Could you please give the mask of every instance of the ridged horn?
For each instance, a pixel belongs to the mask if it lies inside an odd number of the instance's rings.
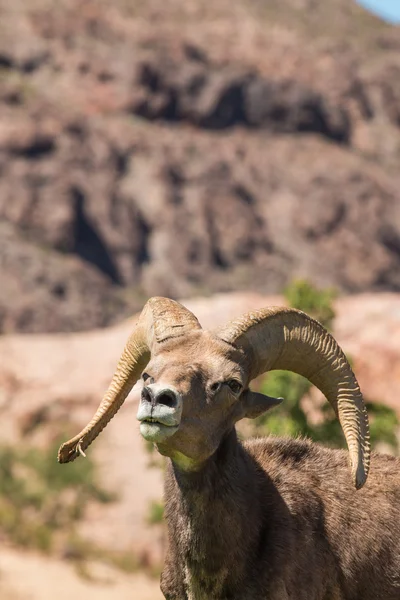
[[[368,475],[370,459],[369,429],[367,413],[357,380],[343,352],[335,340],[321,324],[301,311],[279,307],[272,307],[250,313],[217,330],[217,335],[229,343],[244,347],[250,352],[252,359],[250,380],[267,371],[278,369],[292,371],[305,377],[322,391],[334,409],[343,430],[349,451],[353,481],[357,489],[363,486]]]
[[[195,316],[178,302],[165,298],[154,297],[147,302],[132,333],[127,342],[109,387],[90,423],[76,436],[62,445],[59,450],[58,459],[61,464],[75,460],[81,453],[84,457],[84,451],[100,433],[120,408],[133,386],[137,381],[150,359],[151,351],[155,344],[161,344],[172,338],[185,335],[191,330],[201,328]]]

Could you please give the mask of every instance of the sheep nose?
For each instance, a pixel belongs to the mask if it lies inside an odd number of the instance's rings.
[[[179,397],[176,391],[170,388],[162,386],[161,390],[158,386],[153,384],[154,385],[145,386],[142,391],[142,401],[150,403],[153,406],[162,405],[167,406],[171,408],[176,408],[179,403]]]

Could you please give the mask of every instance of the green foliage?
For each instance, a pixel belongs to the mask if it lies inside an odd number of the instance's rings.
[[[390,408],[379,403],[366,401],[368,402],[366,403],[370,422],[371,440],[373,445],[379,442],[387,444],[388,446],[397,451],[399,450],[399,441],[396,435],[396,430],[398,430],[400,423],[396,413]]]
[[[162,523],[164,516],[164,506],[162,502],[156,501],[151,501],[147,518],[147,522],[152,525]]]
[[[23,450],[6,446],[0,447],[0,532],[17,545],[35,548],[47,552],[52,550],[55,534],[65,532],[69,534],[77,522],[81,520],[89,501],[108,502],[114,500],[113,496],[101,488],[97,482],[93,463],[89,460],[79,461],[59,467],[55,458],[59,444],[57,442],[45,450],[33,449]]]
[[[319,410],[318,419],[311,419],[309,412],[305,410],[302,401],[310,390],[311,386],[310,382],[297,374],[285,371],[273,371],[266,376],[261,385],[261,392],[276,397],[283,396],[284,402],[272,411],[256,419],[254,423],[255,433],[260,434],[268,433],[279,436],[306,436],[314,440],[336,447],[345,447],[344,437],[339,423],[330,405],[326,402]],[[291,306],[299,309],[314,317],[329,329],[332,324],[335,315],[332,302],[336,295],[333,290],[319,290],[306,281],[296,281],[285,289],[285,296]],[[372,445],[382,442],[391,447],[393,451],[398,451],[398,440],[396,436],[396,430],[399,426],[399,421],[395,412],[391,409],[378,403],[366,400],[367,409],[370,421],[371,440]]]
[[[303,311],[316,319],[321,323],[329,330],[331,328],[335,315],[332,302],[337,297],[337,292],[332,288],[328,288],[321,290],[317,288],[309,282],[305,280],[296,280],[284,289],[284,295],[290,307],[298,309]]]
[[[310,428],[308,422],[307,416],[302,407],[300,401],[312,385],[306,379],[296,374],[286,371],[274,371],[267,376],[262,383],[261,390],[265,394],[276,397],[283,397],[284,401],[277,407],[255,420],[255,426],[258,433],[263,433],[267,431],[273,435],[294,437],[298,435],[310,435]]]
[[[139,568],[151,575],[159,571],[159,565],[150,564],[146,556],[139,556],[131,551],[118,551],[109,549],[80,537],[78,526],[84,517],[88,504],[92,502],[108,503],[116,500],[116,496],[103,489],[98,481],[95,465],[89,458],[62,465],[58,464],[56,458],[59,441],[44,449],[32,448],[24,449],[8,446],[0,446],[0,537],[20,547],[38,550],[49,554],[54,551],[61,553],[73,563],[78,574],[85,579],[98,581],[98,577],[92,567],[95,562],[104,563],[130,574]],[[150,507],[148,519],[149,523],[160,523],[163,516],[163,504],[154,501]]]

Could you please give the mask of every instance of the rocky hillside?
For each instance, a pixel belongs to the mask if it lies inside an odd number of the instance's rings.
[[[400,29],[385,25],[348,0],[291,0],[273,4],[264,0],[187,0],[117,0],[110,4],[101,0],[43,0],[0,2],[0,332],[69,331],[103,326],[134,312],[149,294],[180,296],[236,289],[277,292],[294,276],[305,276],[322,285],[334,285],[347,292],[400,289]]]

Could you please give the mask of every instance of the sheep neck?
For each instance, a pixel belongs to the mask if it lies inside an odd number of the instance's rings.
[[[229,593],[246,577],[244,561],[239,557],[252,555],[252,550],[258,546],[262,509],[257,475],[253,472],[258,469],[238,440],[235,429],[232,429],[222,441],[217,451],[198,472],[183,472],[170,460],[166,477],[166,511],[169,539],[169,552],[174,555],[173,561],[184,574],[184,586],[189,592],[188,599],[219,598],[229,597]]]

